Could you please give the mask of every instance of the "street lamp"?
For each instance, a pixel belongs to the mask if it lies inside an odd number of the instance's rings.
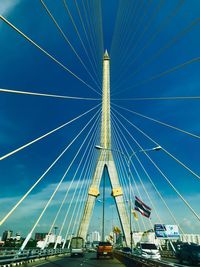
[[[55,237],[57,232],[58,227],[56,226],[54,226],[54,231]]]
[[[105,175],[104,173],[104,177],[103,180],[104,178],[103,187],[103,200],[97,199],[97,202],[102,203],[102,223],[101,238],[103,242],[105,238]]]
[[[133,239],[132,224],[131,207],[132,207],[131,194],[131,161],[132,157],[136,155],[136,153],[140,152],[157,151],[163,148],[160,146],[155,147],[148,149],[142,149],[137,151],[133,151],[132,153],[128,155],[119,150],[107,148],[101,147],[103,146],[96,145],[95,148],[101,150],[107,150],[119,153],[123,155],[126,160],[128,167],[128,174],[129,192],[129,211],[130,229],[130,239],[131,251],[132,253],[133,245]]]

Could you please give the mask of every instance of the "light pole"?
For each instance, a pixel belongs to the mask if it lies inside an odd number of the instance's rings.
[[[103,203],[102,208],[102,236],[101,238],[104,243],[105,239],[105,192],[106,178],[105,167],[103,170],[103,196],[102,205]],[[95,148],[100,149],[102,148],[99,146],[95,146]]]
[[[112,209],[111,223],[111,229],[113,240],[113,246],[115,244],[114,231],[114,220],[113,216],[114,210],[114,205],[110,205],[111,211]]]
[[[132,224],[131,207],[132,209],[131,192],[131,163],[132,157],[136,155],[136,153],[140,152],[157,151],[161,149],[163,147],[159,146],[148,149],[142,149],[137,151],[133,151],[130,155],[128,155],[119,150],[112,149],[106,148],[104,148],[98,145],[96,145],[95,148],[101,150],[108,150],[119,153],[124,156],[124,157],[126,160],[128,168],[128,174],[129,192],[129,211],[130,235],[130,239],[131,251],[132,253],[133,245],[133,239]]]
[[[58,227],[56,226],[54,226],[54,231],[55,237],[57,232]]]
[[[102,201],[100,200],[96,200],[101,203],[102,203],[102,224],[101,239],[103,243],[105,240],[105,170],[103,174],[104,175],[103,178],[103,197]]]
[[[106,240],[105,239],[105,170],[104,168],[103,179],[103,208],[102,223],[102,241]]]

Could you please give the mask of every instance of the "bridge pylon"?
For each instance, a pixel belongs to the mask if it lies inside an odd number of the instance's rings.
[[[87,234],[90,221],[96,199],[99,194],[99,188],[102,176],[105,168],[106,168],[110,179],[112,191],[112,196],[114,197],[120,221],[127,245],[130,245],[130,227],[128,215],[125,206],[123,195],[123,191],[120,184],[117,171],[113,157],[112,153],[111,144],[111,132],[110,109],[110,58],[106,49],[103,58],[103,79],[102,90],[103,88],[102,97],[102,106],[101,129],[101,139],[100,143],[102,148],[100,151],[91,185],[88,192],[88,196],[83,215],[80,226],[78,231],[78,235],[86,239]]]

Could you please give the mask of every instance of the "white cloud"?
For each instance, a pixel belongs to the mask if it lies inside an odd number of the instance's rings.
[[[184,225],[189,226],[187,227],[192,227],[193,226],[193,222],[187,218],[183,218]]]
[[[4,15],[12,11],[15,6],[21,1],[19,0],[2,0],[4,1],[0,1],[0,14],[3,15]]]
[[[52,183],[43,188],[42,190],[34,194],[32,194],[25,199],[15,211],[8,220],[11,224],[17,221],[23,220],[24,217],[29,218],[38,216],[39,214],[45,206],[48,200],[54,191],[57,185],[58,184]],[[54,198],[49,206],[49,208],[47,211],[48,214],[49,209],[51,210],[52,206],[55,214],[55,210],[57,210],[61,203],[66,193],[69,188],[71,181],[65,181],[67,182],[63,182]],[[1,207],[0,216],[2,219],[6,214],[19,200],[22,196],[12,196],[14,197],[10,197],[0,198]],[[77,182],[79,181],[74,181],[70,189],[64,206],[68,205],[69,204],[76,189],[77,186],[78,190],[81,188],[82,183],[87,183],[86,179],[85,181],[80,181],[80,183]],[[83,199],[84,198],[80,197],[79,201],[80,203]],[[78,200],[75,198],[74,202]]]
[[[32,194],[24,200],[16,210],[3,225],[1,228],[0,236],[5,229],[11,229],[15,232],[20,232],[24,236],[27,234],[35,223],[38,217],[58,184],[53,183],[48,185],[38,192],[34,194]],[[36,233],[38,231],[44,232],[49,231],[50,226],[53,221],[67,190],[69,187],[71,181],[67,181],[62,184],[54,198],[48,208],[39,224],[36,229]],[[17,202],[23,196],[14,196],[10,197],[0,198],[1,207],[0,214],[1,220]],[[72,185],[68,195],[67,199],[63,208],[57,221],[57,225],[60,226],[63,220],[65,214],[67,210],[72,199],[73,193],[75,192],[76,186],[80,189],[83,182],[87,183],[87,181],[82,181],[78,184],[76,180]],[[83,202],[82,190],[79,200],[77,198],[77,193],[75,196],[67,221],[71,219],[70,215],[74,208],[75,201],[78,201],[78,205]]]

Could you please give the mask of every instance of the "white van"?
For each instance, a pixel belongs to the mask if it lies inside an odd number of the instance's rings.
[[[137,243],[136,248],[134,250],[135,254],[136,254],[143,257],[147,259],[153,259],[160,260],[161,258],[161,257],[158,247],[153,243]]]
[[[70,244],[70,249],[71,257],[72,257],[76,255],[78,256],[82,256],[83,258],[84,254],[84,239],[81,237],[72,237]]]

